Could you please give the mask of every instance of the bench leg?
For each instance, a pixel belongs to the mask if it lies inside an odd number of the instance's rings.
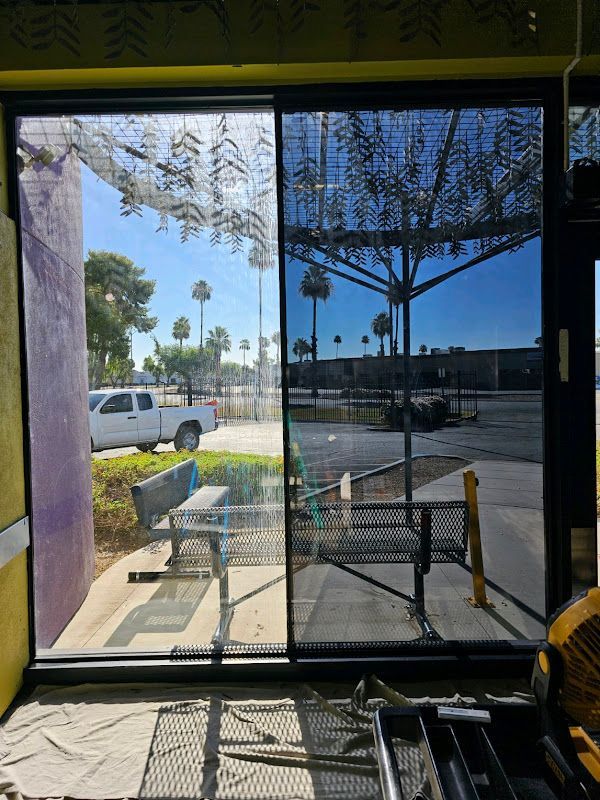
[[[411,611],[418,623],[425,639],[437,639],[441,638],[435,630],[428,619],[425,607],[424,588],[424,576],[418,564],[414,564],[414,593],[411,597],[412,604]]]
[[[212,644],[218,646],[223,646],[230,638],[230,627],[234,611],[234,608],[230,602],[229,592],[228,571],[227,567],[225,567],[219,580],[219,621],[212,640]]]

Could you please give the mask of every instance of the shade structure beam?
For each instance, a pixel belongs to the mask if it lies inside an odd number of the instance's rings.
[[[454,140],[455,133],[460,119],[460,111],[454,108],[449,121],[444,143],[440,157],[435,180],[430,196],[423,226],[424,230],[429,230],[432,222],[438,197],[445,181],[447,164]],[[416,277],[423,253],[424,247],[423,240],[417,244],[410,275],[410,284],[412,286]]]
[[[286,249],[286,254],[292,259],[297,260],[318,268],[371,290],[381,294],[387,298],[387,290],[376,285],[371,284],[356,277],[340,271],[328,264],[324,264],[313,259],[308,256],[302,255]]]
[[[448,243],[452,242],[504,237],[531,231],[539,226],[539,213],[535,211],[517,213],[510,217],[504,217],[500,220],[490,219],[466,225],[448,225],[428,229],[422,233],[419,229],[412,228],[405,231],[401,229],[378,230],[336,229],[326,229],[315,233],[309,228],[293,225],[283,226],[286,244],[306,244],[307,239],[322,247],[328,245],[343,249],[384,249],[418,245],[421,236],[424,244]]]
[[[540,235],[540,230],[535,230],[525,235],[491,248],[478,255],[461,265],[416,286],[411,292],[411,300],[417,297],[454,276],[468,269],[492,258],[502,253],[519,247]]]
[[[337,253],[333,256],[330,250],[307,242],[311,249],[320,253],[335,263],[337,263],[347,267],[361,274],[370,279],[389,287],[389,282],[372,272],[354,263],[348,259],[343,257]]]

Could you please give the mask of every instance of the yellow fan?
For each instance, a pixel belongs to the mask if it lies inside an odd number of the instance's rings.
[[[549,623],[547,640],[538,648],[532,681],[532,687],[538,703],[542,735],[540,741],[549,770],[551,781],[558,790],[558,796],[567,800],[600,798],[600,588],[595,587],[572,599],[553,616]]]

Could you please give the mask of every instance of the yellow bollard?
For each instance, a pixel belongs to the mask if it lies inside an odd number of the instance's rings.
[[[482,552],[480,527],[477,494],[477,479],[474,471],[468,469],[463,471],[463,475],[465,498],[469,508],[469,534],[468,532],[474,596],[468,598],[468,602],[475,607],[494,607],[493,603],[489,601],[486,595],[485,581]]]

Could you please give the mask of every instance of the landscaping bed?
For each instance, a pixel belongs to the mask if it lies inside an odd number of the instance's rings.
[[[226,485],[231,487],[230,503],[235,504],[250,504],[264,501],[263,479],[283,474],[283,459],[279,457],[234,453],[226,451],[198,451],[194,452],[139,453],[111,459],[96,459],[92,461],[92,490],[95,536],[96,578],[117,561],[148,543],[148,534],[138,524],[130,490],[133,485],[190,458],[194,458],[198,464],[199,485]],[[268,498],[283,501],[283,480],[281,480],[281,498]],[[267,490],[272,494],[274,490],[271,485]]]
[[[352,481],[351,488],[352,501],[378,501],[393,500],[404,495],[404,486],[405,468],[403,463],[383,472]],[[415,458],[412,463],[412,486],[414,490],[445,476],[462,468],[467,468],[471,462],[460,458],[450,458],[437,456]],[[317,495],[320,501],[334,502],[340,500],[339,487]]]

